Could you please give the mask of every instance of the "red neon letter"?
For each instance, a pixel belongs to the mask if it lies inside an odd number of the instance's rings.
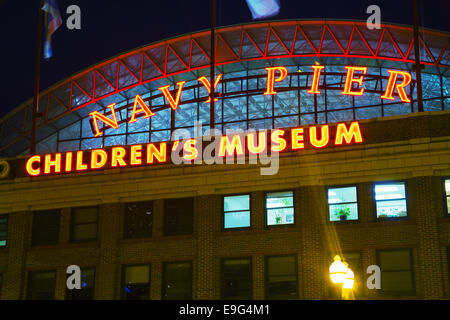
[[[404,89],[405,86],[409,85],[412,79],[411,74],[407,72],[397,71],[393,70],[389,70],[387,71],[391,74],[390,75],[386,89],[385,94],[380,97],[383,99],[396,100],[393,96],[394,86],[397,91],[402,102],[410,102],[410,99],[408,98]],[[403,80],[401,84],[396,84],[397,79],[398,75],[399,75],[403,76]]]
[[[73,156],[72,152],[70,152],[66,153],[66,154],[65,171],[68,172],[72,171],[72,160]]]
[[[276,129],[278,130],[273,131],[271,135],[271,138],[272,144],[275,143],[279,145],[272,145],[271,150],[276,152],[280,152],[286,149],[287,145],[287,143],[285,139],[281,137],[285,134],[285,131],[280,129]]]
[[[79,171],[85,170],[87,169],[87,165],[85,164],[83,164],[83,151],[79,151],[77,152],[76,163],[76,170]]]
[[[97,118],[106,124],[115,129],[119,128],[118,127],[118,124],[114,109],[115,103],[108,105],[108,108],[110,108],[112,113],[113,119],[108,118],[104,115],[96,111],[90,113],[91,117],[92,117],[95,128],[95,137],[96,137],[102,134],[102,132],[100,132],[98,127]]]
[[[150,164],[154,163],[154,158],[155,158],[160,162],[165,162],[166,160],[166,142],[162,142],[161,144],[160,142],[160,149],[158,150],[155,146],[155,145],[151,143],[147,145],[147,163]]]
[[[318,89],[319,85],[319,81],[321,72],[321,70],[325,68],[325,66],[315,65],[316,66],[311,66],[314,70],[312,82],[311,87],[311,89],[307,91],[307,93],[312,94],[320,94],[320,92]]]
[[[190,139],[186,141],[183,147],[184,151],[183,159],[187,160],[189,160],[187,161],[196,159],[198,155],[198,151],[196,147],[195,146],[197,143],[198,142],[194,139]]]
[[[169,85],[157,88],[160,90],[161,90],[164,95],[166,99],[169,103],[173,110],[176,110],[178,106],[180,99],[181,94],[183,85],[184,85],[185,81],[180,81],[182,82],[177,82],[178,87],[179,85],[178,90],[175,99],[174,99],[169,90],[170,85]]]
[[[40,168],[34,169],[33,168],[33,164],[36,162],[40,164],[41,158],[41,157],[37,155],[29,158],[26,164],[26,170],[29,175],[36,176],[40,175]]]
[[[96,149],[91,152],[91,169],[99,169],[103,167],[106,164],[107,160],[107,154],[104,150],[100,149]],[[100,156],[100,159],[97,158]]]
[[[322,126],[321,127],[321,140],[317,140],[317,128],[314,126],[310,127],[309,132],[311,145],[317,148],[321,148],[327,145],[329,141],[329,130],[328,125],[324,125]]]
[[[144,112],[145,113],[144,118],[147,118],[152,116],[155,115],[149,108],[145,103],[140,96],[141,95],[136,95],[133,108],[132,115],[130,120],[129,123],[132,123],[137,121],[135,118],[136,113]],[[136,107],[139,103],[140,109],[136,111]]]
[[[354,136],[355,140],[355,143],[360,143],[363,141],[360,129],[358,122],[352,122],[348,131],[344,123],[337,124],[335,144],[340,146],[343,142],[344,138],[347,144],[351,143],[351,142]]]
[[[219,152],[219,156],[224,158],[225,154],[225,150],[229,156],[233,156],[235,149],[236,151],[236,155],[242,155],[243,153],[242,143],[240,135],[234,135],[231,142],[229,141],[228,136],[222,136],[221,138]]]
[[[274,90],[274,82],[279,82],[285,79],[288,73],[286,68],[284,67],[266,67],[268,68],[264,68],[268,71],[267,82],[267,89],[265,93],[263,94],[268,95],[272,95],[277,93]],[[276,70],[280,72],[280,76],[276,79],[275,78],[275,74]]]
[[[126,154],[126,150],[122,147],[115,147],[113,148],[112,149],[112,159],[111,166],[113,167],[122,166],[126,166],[126,162],[122,159],[124,158]]]
[[[210,95],[211,87],[210,81],[204,76],[201,77],[197,79],[204,85],[207,90],[209,95]],[[222,76],[222,74],[219,74],[216,79],[214,83],[214,90],[215,90]],[[210,103],[211,99],[210,96],[206,102],[209,103]],[[216,99],[215,97],[214,101],[218,101],[217,97]]]
[[[247,137],[247,146],[249,153],[256,154],[258,154],[264,151],[266,147],[266,132],[259,132],[258,135],[258,143],[256,147],[254,141],[256,137],[256,134],[252,133],[248,134]]]
[[[55,156],[55,160],[51,160],[51,155],[49,154],[45,155],[45,163],[44,172],[45,174],[49,174],[51,171],[51,167],[54,166],[55,168],[55,173],[59,173],[61,170],[61,153],[57,153]]]
[[[292,150],[303,149],[304,149],[304,142],[303,144],[304,138],[303,136],[304,130],[303,128],[296,128],[291,130]]]
[[[347,73],[344,90],[340,94],[346,95],[350,95],[359,96],[363,95],[364,89],[365,88],[361,88],[360,91],[351,91],[353,82],[354,83],[356,83],[360,86],[362,86],[363,76],[362,74],[359,78],[353,78],[353,76],[355,71],[361,71],[365,75],[367,71],[367,67],[358,67],[348,66],[344,68],[348,69],[347,70]]]
[[[133,145],[132,147],[131,145],[130,164],[133,165],[140,165],[142,162],[141,155],[142,157],[142,145]]]

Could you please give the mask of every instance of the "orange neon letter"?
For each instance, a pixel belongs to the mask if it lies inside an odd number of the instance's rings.
[[[295,128],[291,130],[292,149],[292,150],[303,149],[304,149],[304,142],[303,144],[304,139],[303,132],[304,134],[304,129],[302,128]]]
[[[267,82],[267,89],[265,93],[263,94],[268,95],[272,95],[277,93],[274,90],[274,82],[279,82],[284,80],[287,76],[288,72],[286,68],[281,66],[279,67],[268,67],[264,69],[268,71]],[[279,77],[275,79],[275,72],[277,71],[281,72]]]
[[[310,66],[312,67],[314,71],[313,76],[311,87],[311,89],[307,91],[307,93],[312,94],[320,94],[320,91],[318,90],[320,77],[321,73],[321,70],[325,68],[325,66],[316,65],[314,66]]]
[[[45,174],[49,174],[51,171],[51,167],[54,166],[55,168],[55,173],[59,173],[61,170],[61,153],[57,153],[55,156],[55,160],[51,160],[51,155],[49,154],[45,155],[45,163],[44,172]]]
[[[66,153],[66,154],[65,171],[68,172],[72,171],[72,163],[73,153],[71,152],[70,152]]]
[[[385,94],[380,97],[383,99],[396,100],[393,96],[394,86],[397,91],[402,102],[410,102],[410,99],[408,98],[404,88],[405,87],[410,84],[410,83],[412,79],[411,74],[407,72],[398,71],[394,70],[389,70],[387,71],[391,74],[390,75],[386,89]],[[398,75],[399,75],[403,76],[403,80],[401,84],[396,84]]]
[[[154,163],[154,158],[156,158],[158,162],[165,162],[166,160],[166,142],[162,142],[161,144],[160,142],[160,146],[159,151],[155,146],[155,145],[151,143],[147,145],[147,163],[150,164]]]
[[[205,76],[201,76],[203,77],[198,78],[198,82],[199,81],[204,85],[207,90],[209,95],[210,95],[211,91],[211,85],[209,80]],[[214,90],[215,90],[222,76],[222,74],[219,74],[216,79],[214,83]],[[210,103],[211,99],[210,96],[207,101],[206,99],[206,103]],[[218,101],[217,97],[216,99],[215,97],[214,101]]]
[[[183,147],[184,152],[183,159],[187,160],[189,160],[187,161],[196,159],[198,155],[198,151],[196,147],[195,146],[197,143],[198,142],[194,139],[190,139],[186,141]]]
[[[122,147],[115,147],[113,148],[112,149],[112,159],[111,166],[113,167],[122,166],[126,166],[126,162],[122,159],[124,158],[126,154],[126,150]]]
[[[271,139],[272,143],[275,143],[279,145],[272,145],[271,150],[276,152],[280,152],[286,149],[287,145],[287,143],[285,139],[281,137],[285,134],[285,131],[280,129],[276,129],[278,130],[273,131],[271,135]]]
[[[180,100],[180,98],[183,86],[185,82],[186,81],[180,81],[182,82],[177,82],[178,87],[179,85],[178,90],[175,99],[174,99],[169,90],[170,86],[171,85],[169,85],[157,88],[160,90],[161,90],[164,96],[169,103],[172,109],[175,110],[176,110],[179,104]]]
[[[243,150],[242,143],[240,135],[234,135],[231,142],[229,141],[228,136],[222,136],[220,143],[219,154],[220,158],[225,156],[225,152],[230,156],[234,155],[234,151],[236,151],[236,155],[241,155],[243,154]]]
[[[351,143],[351,142],[354,136],[355,140],[355,143],[360,143],[363,141],[360,129],[359,124],[358,122],[352,122],[350,126],[349,130],[347,130],[345,123],[339,123],[337,126],[336,136],[335,143],[337,145],[341,145],[343,142],[344,138],[347,144]]]
[[[116,103],[111,104],[107,106],[111,110],[113,119],[108,118],[104,115],[100,113],[97,111],[91,112],[90,115],[92,118],[94,124],[95,130],[95,138],[103,133],[99,131],[97,120],[98,119],[100,120],[109,126],[115,129],[119,128],[118,127],[118,124],[114,108],[115,104]]]
[[[344,95],[362,96],[364,92],[364,88],[362,88],[358,91],[352,91],[352,83],[356,83],[360,86],[362,86],[363,79],[363,75],[365,75],[367,71],[367,67],[360,67],[346,66],[345,68],[347,69],[347,73],[344,90],[340,93]],[[359,71],[363,73],[359,78],[353,78],[354,74],[355,71]]]
[[[83,164],[83,151],[79,151],[77,152],[76,163],[76,170],[79,171],[85,170],[87,169],[87,165],[85,164]]]
[[[147,118],[152,116],[155,115],[144,102],[140,95],[136,95],[134,102],[134,104],[131,118],[129,122],[130,123],[136,122],[137,121],[135,117],[136,113],[144,112],[145,113],[144,118]],[[136,111],[136,106],[139,105],[141,109],[137,110]]]
[[[106,165],[107,159],[107,154],[104,150],[100,149],[96,149],[91,152],[91,169],[99,169]],[[100,156],[100,160],[99,158]]]
[[[29,175],[36,176],[40,175],[40,168],[35,169],[33,168],[33,164],[36,162],[40,164],[41,158],[39,155],[36,155],[29,158],[26,164],[26,170]]]
[[[256,133],[251,133],[247,135],[247,147],[249,152],[253,154],[258,154],[264,151],[266,147],[266,132],[263,131],[258,133],[258,143],[256,147],[255,144]]]
[[[132,147],[131,145],[130,156],[130,164],[133,165],[138,165],[142,164],[142,158],[141,160],[142,152],[142,145],[133,145]]]
[[[314,126],[310,127],[309,131],[310,141],[311,145],[317,148],[321,148],[327,145],[329,141],[329,129],[328,125],[325,125],[321,126],[321,140],[317,140],[317,128]]]

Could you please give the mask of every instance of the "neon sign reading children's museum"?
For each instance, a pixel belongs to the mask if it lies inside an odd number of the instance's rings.
[[[142,144],[127,146],[116,146],[112,148],[39,155],[35,155],[27,159],[25,166],[26,171],[29,176],[37,176],[68,173],[73,173],[113,168],[148,166],[157,164],[170,163],[178,164],[173,160],[180,155],[184,163],[202,164],[201,156],[206,154],[206,150],[213,151],[215,157],[222,158],[253,156],[260,157],[269,153],[273,155],[286,151],[295,151],[300,152],[305,149],[319,149],[327,147],[338,147],[347,145],[363,143],[363,138],[359,123],[355,121],[349,124],[341,123],[333,125],[326,125],[310,126],[309,128],[297,127],[289,129],[276,129],[269,131],[252,131],[245,133],[238,133],[231,135],[214,136],[214,141],[207,145],[205,145],[202,137],[165,142]],[[209,148],[210,144],[214,144],[214,149]]]
[[[392,70],[388,70],[389,74],[389,78],[384,93],[379,97],[382,99],[395,100],[394,94],[398,95],[399,99],[403,102],[411,102],[405,90],[405,88],[412,82],[412,77],[410,73],[404,71]],[[346,74],[344,87],[341,93],[342,95],[361,96],[365,93],[363,85],[364,77],[367,73],[367,67],[361,66],[346,66],[347,74]],[[111,112],[111,118],[99,112],[95,111],[90,113],[93,132],[96,137],[103,134],[99,127],[98,121],[104,122],[105,129],[108,127],[118,129],[119,125],[114,107],[115,107],[115,102],[107,106]],[[287,69],[282,66],[277,66],[273,67],[266,67],[267,75],[267,83],[264,95],[276,95],[275,82],[282,82],[287,77],[288,73]],[[176,110],[180,104],[183,87],[186,81],[180,81],[175,84],[176,89],[172,93],[169,89],[170,85],[163,86],[158,88],[161,92],[172,109]],[[129,123],[136,122],[138,117],[148,118],[156,115],[140,96],[136,94],[134,102],[133,108]],[[308,94],[320,94],[319,85],[322,72],[326,66],[318,65],[310,67],[314,70],[310,88],[307,91]],[[197,79],[199,80],[210,94],[211,86],[211,82],[204,76]],[[215,89],[223,76],[220,73],[215,80],[213,85]],[[205,102],[209,103],[211,98],[209,96]],[[219,100],[214,97],[214,101]]]

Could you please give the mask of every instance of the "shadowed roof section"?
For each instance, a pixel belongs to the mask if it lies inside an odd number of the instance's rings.
[[[410,69],[415,62],[413,34],[413,27],[385,24],[380,29],[368,30],[365,22],[345,21],[286,21],[258,23],[219,28],[216,32],[216,66],[223,71],[252,69],[275,63],[275,59],[283,59],[287,64],[297,64],[294,60],[290,63],[288,59],[309,58],[333,64],[332,59],[340,58],[349,59],[364,59],[364,65],[383,66]],[[101,109],[115,101],[114,96],[119,95],[123,99],[147,92],[162,83],[158,80],[170,78],[164,81],[174,82],[180,79],[193,79],[201,75],[208,76],[210,64],[210,31],[203,31],[166,40],[135,49],[90,67],[81,72],[70,77],[41,92],[39,102],[39,110],[44,116],[38,119],[39,139],[84,117],[93,110]],[[449,75],[450,71],[450,58],[449,33],[428,30],[420,30],[421,61],[424,65],[426,72]],[[0,120],[0,152],[30,136],[33,101],[29,99]]]

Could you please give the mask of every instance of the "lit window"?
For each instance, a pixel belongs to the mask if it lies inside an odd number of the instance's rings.
[[[55,292],[55,274],[54,270],[49,272],[30,272],[28,275],[27,300],[53,300]]]
[[[45,245],[53,245],[58,244],[59,237],[60,215],[60,210],[50,210],[48,211],[34,212],[33,217],[32,243],[32,245],[36,246]]]
[[[97,239],[98,219],[98,207],[83,207],[81,208],[74,208],[72,212],[72,241],[91,241]]]
[[[297,271],[296,256],[273,256],[266,258],[266,298],[271,299],[293,299],[297,298]]]
[[[222,282],[221,289],[222,299],[232,299],[237,300],[252,299],[252,283],[251,260],[250,258],[233,258],[229,259],[224,259],[222,262]]]
[[[174,235],[193,234],[193,222],[194,202],[194,198],[180,198],[176,199],[166,199],[164,202],[164,235]]]
[[[153,201],[149,201],[145,202],[129,203],[125,204],[124,231],[124,238],[131,238],[152,237],[153,210]]]
[[[191,262],[173,262],[171,263],[164,263],[163,292],[163,299],[170,300],[177,300],[192,299],[192,266]]]
[[[292,190],[287,192],[275,192],[266,194],[266,222],[268,226],[277,225],[294,224],[294,198]]]
[[[447,214],[450,214],[450,179],[446,179],[445,182],[445,192],[446,198],[447,210]]]
[[[330,221],[339,221],[354,220],[358,220],[357,190],[356,186],[348,186],[350,187],[328,188],[328,195],[329,217]]]
[[[381,270],[381,293],[389,295],[415,295],[412,266],[412,257],[411,250],[407,249],[403,250],[388,250],[378,251],[378,264]]]
[[[376,208],[377,218],[398,218],[407,217],[407,208],[405,186],[405,182],[397,182],[399,183],[394,183],[384,184],[386,183],[375,184],[375,192]]]
[[[224,197],[224,228],[226,229],[231,228],[250,227],[250,195],[249,194],[245,195],[229,196]]]
[[[86,268],[81,270],[81,289],[66,289],[66,300],[94,300],[95,278],[95,268]]]
[[[149,299],[150,289],[150,265],[138,265],[136,266],[125,266],[123,270],[123,283],[121,293],[122,291],[122,299],[127,300],[145,300]]]
[[[5,247],[7,244],[7,240],[8,222],[8,215],[1,215],[0,218],[0,247]]]

